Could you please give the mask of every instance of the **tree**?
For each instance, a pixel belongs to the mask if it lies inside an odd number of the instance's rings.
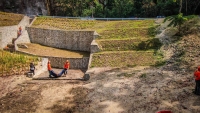
[[[134,3],[133,9],[133,13],[135,17],[141,16],[141,11],[142,13],[141,9],[143,4],[142,5],[142,0],[134,0],[134,1],[133,5]]]
[[[157,13],[156,11],[158,17],[159,16],[165,16],[174,15],[178,14],[179,9],[179,5],[176,3],[172,1],[174,0],[168,0],[162,1],[164,0],[158,0],[156,5]]]
[[[129,17],[130,13],[131,13],[133,8],[133,4],[132,0],[114,0],[112,7],[113,5],[113,7],[111,11],[112,12],[110,16],[115,17]]]
[[[182,8],[182,2],[184,1],[180,0],[179,0],[179,6],[180,4],[179,13],[180,15]],[[177,0],[172,0],[175,2],[177,2]]]
[[[167,20],[171,22],[168,24],[168,27],[173,26],[173,27],[177,27],[179,31],[180,34],[181,29],[181,25],[185,22],[183,21],[187,21],[187,18],[183,17],[183,15],[184,14],[180,13],[177,15],[169,16],[164,19],[164,22],[168,21]]]
[[[157,15],[156,12],[157,14],[156,9],[156,5],[153,1],[149,0],[147,0],[143,1],[142,11],[143,9],[145,17],[147,16],[150,17],[155,17]]]
[[[108,17],[108,14],[107,14],[110,9],[112,8],[112,3],[113,5],[114,0],[98,0],[98,2],[102,5],[103,9],[103,13],[104,17]]]
[[[94,3],[95,8],[94,15],[96,17],[104,17],[103,13],[103,9],[102,5],[97,1],[99,0],[95,0]]]

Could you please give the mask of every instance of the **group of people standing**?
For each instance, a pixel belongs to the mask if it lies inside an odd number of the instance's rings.
[[[62,71],[58,74],[53,71],[52,69],[50,60],[48,60],[47,67],[47,68],[49,72],[49,76],[50,78],[54,78],[61,77],[64,73],[66,75],[70,66],[69,60],[66,60],[65,64],[64,62],[64,67]],[[35,67],[33,62],[31,62],[30,65],[30,72],[34,74],[32,75],[35,75]]]
[[[56,73],[52,70],[50,60],[49,60],[47,64],[47,67],[49,72],[49,76],[50,78],[54,78],[61,77],[64,73],[66,75],[68,70],[70,66],[70,64],[68,60],[66,60],[65,64],[64,62],[64,67],[62,71],[58,74]]]

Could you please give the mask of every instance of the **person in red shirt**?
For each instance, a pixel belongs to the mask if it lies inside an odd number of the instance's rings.
[[[68,70],[70,66],[70,64],[68,60],[67,59],[64,65],[64,70],[65,70],[64,74],[66,75]]]
[[[194,73],[195,80],[196,84],[194,93],[197,95],[200,95],[200,65],[198,68]]]
[[[64,68],[61,72],[61,73],[58,74],[58,76],[62,76],[62,74],[65,74],[66,75],[68,70],[69,70],[70,65],[69,60],[66,60],[65,65],[64,63]]]
[[[49,77],[52,78],[54,77],[55,78],[59,76],[52,70],[50,61],[48,61],[47,66],[47,68],[49,72]]]

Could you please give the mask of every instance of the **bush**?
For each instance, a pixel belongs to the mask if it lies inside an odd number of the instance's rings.
[[[153,26],[153,27],[148,28],[148,35],[154,37],[156,34],[156,27]]]
[[[138,50],[145,50],[147,45],[145,41],[142,41],[142,42],[138,44]]]
[[[152,49],[159,49],[162,45],[162,44],[158,38],[155,38],[148,40],[147,48]]]

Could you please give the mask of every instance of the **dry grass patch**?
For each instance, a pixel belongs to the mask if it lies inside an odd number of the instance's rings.
[[[29,46],[28,47],[28,49],[23,48],[19,48],[19,52],[20,51],[28,53],[35,55],[42,56],[52,56],[57,57],[72,58],[76,58],[89,57],[89,53],[87,52],[73,51],[61,49],[50,47],[44,46],[37,44],[30,43],[25,45]]]
[[[97,21],[93,21],[89,20],[91,21],[86,20],[82,21],[84,20],[74,19],[61,18],[57,18],[41,17],[37,17],[37,18],[32,25],[32,27],[44,28],[53,29],[71,30],[81,30],[93,27],[96,22]]]
[[[154,52],[152,51],[117,51],[113,52],[107,52],[97,53],[93,55],[93,57],[91,67],[111,67],[129,67],[140,66],[144,66],[155,65],[157,61],[156,57],[154,56]]]
[[[97,40],[97,42],[100,46],[102,51],[118,51],[133,50],[137,50],[137,48],[138,44],[142,41],[147,41],[147,38],[142,38],[144,39],[140,38],[132,38],[128,39],[125,39],[121,40],[123,39],[118,40],[120,39],[106,40]]]
[[[116,21],[107,21],[89,20],[72,19],[64,18],[59,18],[41,17],[37,17],[37,18],[32,25],[32,27],[47,28],[54,28],[66,30],[98,30],[96,31],[100,30],[101,31],[105,29],[113,29],[130,28],[147,28],[154,25],[154,21],[152,20],[134,20]]]
[[[144,50],[155,49],[159,49],[161,47],[161,43],[160,43],[159,39],[151,38],[133,38],[135,39],[129,38],[131,39],[125,39],[121,40],[123,39],[117,40],[97,40],[97,42],[100,46],[100,49],[103,51],[120,51],[137,50]]]
[[[150,37],[149,32],[149,28],[153,27],[154,25],[154,20],[134,20],[116,21],[107,21],[89,20],[72,19],[62,18],[56,18],[42,17],[38,17],[34,22],[32,26],[33,27],[44,28],[53,29],[72,30],[93,30],[97,31],[100,35],[99,39],[115,39],[132,38],[139,37],[146,38]]]
[[[148,28],[115,28],[111,29],[106,29],[98,32],[98,29],[97,31],[100,35],[99,39],[117,39],[132,38],[136,38],[134,37],[141,38],[146,38],[150,37],[148,33]]]
[[[7,26],[18,25],[20,21],[21,21],[24,16],[25,15],[11,13],[1,12],[0,13],[0,26]]]

